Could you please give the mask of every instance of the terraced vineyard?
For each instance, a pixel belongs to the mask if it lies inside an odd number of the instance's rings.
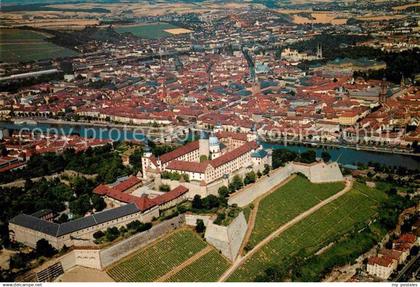
[[[343,189],[345,185],[341,182],[321,184],[313,184],[305,176],[297,176],[297,177],[266,197],[260,202],[254,229],[251,235],[250,244],[254,246],[282,225],[289,221],[301,213],[309,209],[317,204],[321,201],[333,195]]]
[[[180,230],[168,237],[163,239],[156,243],[137,252],[132,256],[119,262],[106,271],[116,282],[148,282],[156,280],[201,250],[206,247],[206,243],[190,230]]]
[[[307,218],[293,226],[282,234],[271,241],[256,253],[234,272],[228,280],[231,281],[252,281],[267,268],[274,265],[282,267],[286,267],[290,266],[292,257],[301,252],[307,254],[313,254],[321,248],[329,244],[331,241],[352,229],[357,223],[366,222],[376,214],[378,205],[387,198],[384,192],[375,189],[369,188],[365,185],[360,183],[355,183],[353,189],[336,200],[323,207]]]
[[[196,261],[192,264],[183,269],[169,279],[168,282],[213,282],[217,281],[220,276],[227,270],[230,264],[227,259],[226,259],[215,250],[213,250],[208,253]]]

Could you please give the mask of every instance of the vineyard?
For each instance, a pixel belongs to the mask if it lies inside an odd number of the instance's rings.
[[[252,281],[267,268],[274,265],[282,267],[288,267],[292,264],[291,257],[298,255],[306,255],[313,254],[323,247],[341,236],[346,232],[351,230],[357,223],[366,222],[376,214],[378,205],[386,199],[386,196],[380,191],[366,187],[363,183],[355,183],[353,189],[343,196],[323,207],[307,218],[288,229],[278,237],[271,241],[250,258],[232,274],[228,281]]]
[[[303,176],[298,176],[266,197],[260,202],[255,224],[255,226],[250,239],[250,244],[253,246],[262,240],[275,230],[301,213],[309,209],[317,204],[321,201],[335,194],[344,188],[344,183],[340,182],[335,183],[317,184],[313,184]]]
[[[173,276],[167,281],[171,282],[214,282],[229,268],[229,263],[227,259],[226,259],[215,250],[213,250],[208,253],[196,261],[192,264],[186,267]]]
[[[180,230],[150,246],[137,252],[132,256],[121,261],[107,270],[107,272],[116,282],[150,282],[155,280],[162,276],[201,250],[206,247],[206,243],[190,230]]]

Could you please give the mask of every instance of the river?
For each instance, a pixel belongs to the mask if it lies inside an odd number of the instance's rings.
[[[24,129],[28,131],[36,129],[45,132],[55,129],[61,135],[77,134],[84,137],[118,140],[133,140],[142,141],[145,136],[139,132],[135,132],[129,129],[125,130],[117,128],[95,127],[90,127],[82,125],[55,124],[39,123],[35,125],[25,124],[15,124],[11,122],[0,122],[0,129],[19,130]],[[329,148],[327,149],[333,161],[337,161],[342,164],[348,164],[353,165],[357,163],[365,163],[374,162],[384,164],[388,166],[398,166],[410,169],[420,169],[420,157],[405,155],[358,150],[340,147],[341,148]],[[278,144],[273,144],[263,143],[264,148],[282,148],[297,152],[303,152],[309,149],[308,147],[296,145],[290,145],[286,146]],[[323,148],[310,148],[316,150],[318,158],[321,154]]]

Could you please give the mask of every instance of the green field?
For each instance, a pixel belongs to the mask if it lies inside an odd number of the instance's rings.
[[[58,46],[52,43],[45,41],[47,35],[28,30],[12,29],[0,29],[0,61],[7,62],[22,62],[47,59],[53,58],[74,56],[78,54],[76,52],[66,48]]]
[[[169,279],[168,282],[213,282],[217,281],[220,276],[227,270],[230,264],[227,259],[226,259],[215,250],[213,250],[203,256],[193,263],[180,271]]]
[[[377,208],[380,203],[386,200],[387,197],[384,192],[374,189],[369,188],[365,185],[360,183],[355,183],[353,189],[336,200],[323,207],[302,221],[293,226],[264,246],[233,273],[228,281],[252,281],[266,269],[274,265],[286,268],[293,264],[293,257],[298,254],[309,255],[313,254],[336,239],[340,238],[345,233],[353,229],[356,224],[368,222],[377,212]]]
[[[128,26],[124,26],[116,27],[115,30],[116,31],[121,34],[124,33],[131,33],[135,36],[142,38],[151,39],[158,39],[166,37],[171,36],[171,34],[164,31],[164,30],[169,29],[180,28],[176,26],[171,24],[165,23],[156,23],[154,24],[132,25]]]
[[[168,237],[148,247],[137,252],[132,256],[121,261],[107,270],[108,274],[117,282],[149,282],[154,281],[168,272],[201,250],[206,247],[206,243],[193,232],[189,230],[180,230]]]
[[[249,243],[254,246],[281,226],[300,214],[314,206],[323,200],[342,190],[345,186],[343,182],[320,184],[313,184],[305,176],[298,176],[260,201],[255,224]]]

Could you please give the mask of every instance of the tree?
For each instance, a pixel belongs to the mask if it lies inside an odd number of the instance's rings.
[[[244,184],[247,185],[255,182],[256,180],[256,175],[254,171],[252,171],[248,173],[245,176],[244,180]]]
[[[243,186],[243,182],[242,178],[238,175],[235,175],[232,180],[231,185],[232,183],[232,187],[234,190],[232,191],[235,191],[241,189]]]
[[[328,163],[330,161],[331,157],[331,156],[328,152],[324,151],[322,151],[321,156],[322,160],[326,163]]]
[[[214,224],[220,225],[224,221],[226,217],[225,213],[218,213],[217,216],[216,221],[215,219]]]
[[[312,163],[316,161],[316,152],[313,150],[309,150],[305,152],[303,152],[300,156],[300,161],[303,163]]]
[[[61,214],[57,220],[57,223],[61,223],[59,224],[67,222],[69,219],[68,220],[68,215],[64,213],[62,214]]]
[[[54,248],[52,246],[46,239],[41,239],[37,241],[36,246],[36,252],[39,256],[50,257],[57,253],[57,250]]]
[[[166,184],[163,184],[159,186],[159,190],[163,192],[169,192],[170,190],[170,186]]]
[[[286,149],[275,149],[273,150],[272,159],[272,168],[275,169],[277,168],[285,165],[285,163],[293,161],[298,157],[298,154],[296,152],[290,151]]]
[[[18,253],[13,255],[9,260],[9,265],[10,269],[15,269],[13,268],[20,269],[25,268],[29,262],[28,262],[26,254],[20,252]]]
[[[141,159],[143,155],[143,151],[140,147],[139,149],[136,149],[129,157],[129,162],[132,167],[137,171],[141,170],[142,168],[142,163]]]
[[[80,216],[84,216],[91,208],[90,199],[88,195],[86,194],[84,194],[77,199],[73,201],[71,201],[69,206],[72,213],[73,213]]]
[[[264,175],[268,175],[270,171],[270,167],[267,163],[266,165],[265,163],[263,173]]]
[[[201,209],[202,207],[202,203],[201,196],[199,195],[195,195],[192,202],[192,208],[195,209]]]
[[[195,227],[196,232],[201,233],[203,233],[205,231],[205,227],[206,228],[202,219],[197,219],[196,224],[196,229]]]
[[[102,231],[98,231],[94,233],[93,236],[96,240],[100,239],[101,238],[105,235]]]
[[[117,227],[110,227],[112,228],[107,228],[105,235],[107,240],[110,242],[114,241],[115,239],[119,237],[120,233]]]
[[[224,186],[222,186],[218,189],[218,193],[220,197],[224,198],[228,197],[229,193],[229,191],[228,187]]]
[[[93,208],[97,211],[102,211],[106,206],[106,204],[103,198],[95,194],[92,197],[92,202]]]
[[[202,199],[202,205],[204,209],[210,210],[214,208],[219,207],[219,198],[214,195],[211,194],[206,197]]]
[[[208,160],[208,157],[205,155],[201,155],[200,158],[200,162],[203,162]]]

